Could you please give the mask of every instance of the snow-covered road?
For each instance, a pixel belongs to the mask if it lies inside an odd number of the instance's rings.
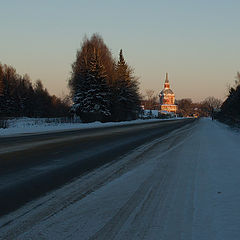
[[[240,134],[217,122],[206,119],[202,119],[195,124],[186,126],[150,143],[143,145],[120,160],[106,165],[39,199],[31,202],[25,206],[10,214],[0,218],[0,239],[105,239],[126,239],[201,240],[240,240],[240,234],[240,176],[239,172],[240,166]]]

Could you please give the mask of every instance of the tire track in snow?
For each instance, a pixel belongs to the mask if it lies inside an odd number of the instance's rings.
[[[116,215],[113,216],[104,226],[104,227],[91,237],[90,240],[105,239],[144,239],[145,234],[148,230],[153,218],[155,210],[160,206],[162,201],[163,203],[167,197],[162,195],[166,190],[166,186],[170,178],[169,177],[171,173],[172,169],[168,167],[168,163],[166,160],[164,164],[161,161],[157,168],[153,171],[149,178],[144,181],[134,193],[130,199],[123,205]],[[178,135],[170,141],[166,151],[159,157],[159,161],[165,155],[181,146],[186,140],[190,135],[192,128],[187,131],[186,135]],[[131,228],[126,230],[124,228],[125,225],[131,225]],[[182,141],[180,140],[184,137],[187,137]]]
[[[41,200],[37,200],[32,203],[28,204],[26,208],[20,209],[14,213],[12,217],[8,215],[5,219],[0,219],[0,225],[5,224],[4,230],[1,226],[2,233],[0,233],[0,238],[6,239],[13,239],[27,231],[40,222],[46,221],[53,216],[66,209],[71,205],[84,198],[91,193],[106,184],[121,176],[132,169],[147,161],[147,156],[151,155],[151,151],[158,146],[162,149],[162,156],[171,150],[169,146],[175,146],[171,143],[179,140],[182,145],[181,139],[190,134],[195,125],[195,124],[191,127],[185,126],[163,137],[138,148],[129,155],[124,157],[120,161],[108,164],[80,178],[76,184],[73,183],[64,187],[63,190],[55,191]],[[136,204],[135,199],[140,195],[142,196],[149,192],[149,198],[145,199],[146,203],[151,201],[154,191],[162,184],[164,184],[164,180],[157,179],[158,174],[156,169],[155,175],[146,180],[143,190],[139,189],[138,193],[132,198],[132,206],[129,210],[129,214],[144,203],[139,200],[139,204]],[[151,183],[155,177],[157,185],[152,189]],[[127,218],[128,214],[122,212],[123,215],[126,216],[125,221]],[[118,229],[116,228],[115,232],[117,233]],[[146,204],[142,206],[146,208]],[[125,224],[123,220],[121,224]]]

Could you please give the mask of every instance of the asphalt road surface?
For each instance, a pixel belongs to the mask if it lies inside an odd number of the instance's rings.
[[[46,240],[50,239],[67,240],[150,240],[240,240],[240,234],[240,176],[239,172],[240,166],[239,155],[240,132],[216,121],[209,119],[201,119],[191,124],[186,125],[139,145],[120,157],[79,176],[58,188],[53,190],[0,218],[0,239],[9,240],[24,240],[29,239]]]
[[[168,133],[185,125],[194,123],[194,119],[187,119],[183,120],[166,121],[142,124],[113,127],[94,129],[90,129],[39,134],[30,134],[22,136],[8,137],[0,137],[0,216],[10,212],[18,208],[27,202],[42,195],[47,192],[60,186],[71,180],[96,168],[108,162],[115,161],[121,156],[141,145],[154,140]]]

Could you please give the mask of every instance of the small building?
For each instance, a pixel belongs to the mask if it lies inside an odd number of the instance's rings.
[[[175,103],[175,95],[171,89],[170,90],[170,85],[168,77],[168,73],[166,73],[166,77],[164,85],[164,89],[160,92],[159,96],[160,102],[160,111],[165,111],[173,113],[176,113],[177,109],[177,105]]]

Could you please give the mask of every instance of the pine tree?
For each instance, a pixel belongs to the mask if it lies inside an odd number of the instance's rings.
[[[3,96],[4,94],[3,100],[4,102],[2,111],[5,117],[6,116],[12,116],[17,115],[17,106],[18,104],[16,92],[17,86],[17,77],[16,70],[10,66],[4,65],[3,68],[3,77],[4,91]]]
[[[3,114],[4,104],[4,89],[3,74],[3,69],[1,63],[0,65],[0,118]]]
[[[86,81],[86,85],[88,88],[85,92],[85,96],[82,102],[82,110],[81,108],[83,121],[106,121],[109,116],[110,118],[110,93],[109,88],[107,84],[107,77],[106,72],[102,63],[99,55],[99,51],[95,50],[87,73]]]
[[[0,97],[3,96],[4,92],[4,88],[3,77],[3,69],[1,63],[0,65]]]
[[[99,121],[105,121],[111,116],[110,109],[110,92],[109,88],[110,78],[111,65],[113,65],[113,61],[111,57],[110,52],[106,46],[101,38],[97,35],[93,35],[90,40],[86,39],[85,40],[80,51],[77,52],[77,57],[76,61],[72,66],[72,76],[69,82],[69,85],[71,90],[74,103],[72,107],[72,112],[80,116],[80,117],[84,122]]]
[[[86,97],[86,93],[88,89],[88,85],[87,81],[89,69],[88,71],[88,63],[86,58],[81,58],[79,51],[77,54],[77,58],[76,62],[72,65],[73,71],[72,73],[72,77],[69,82],[69,85],[71,89],[73,100],[73,105],[71,109],[71,111],[75,114],[80,116],[81,118],[83,106],[83,102]]]
[[[225,121],[228,123],[232,124],[236,123],[239,124],[240,118],[240,74],[238,71],[235,83],[235,86],[234,86],[229,89],[229,93],[227,98],[223,103],[221,107],[221,111],[217,114],[217,116],[220,120]]]
[[[26,74],[22,77],[21,82],[21,87],[20,91],[21,95],[20,96],[20,100],[22,107],[22,116],[33,117],[34,115],[34,111],[36,107],[35,100],[35,94],[32,83],[30,77]]]
[[[127,64],[124,59],[123,54],[121,49],[119,55],[119,60],[116,67],[115,93],[114,96],[115,96],[114,107],[113,105],[115,120],[119,121],[124,120],[131,120],[136,118],[139,110],[140,102],[138,83],[136,79],[133,75],[133,72]]]

